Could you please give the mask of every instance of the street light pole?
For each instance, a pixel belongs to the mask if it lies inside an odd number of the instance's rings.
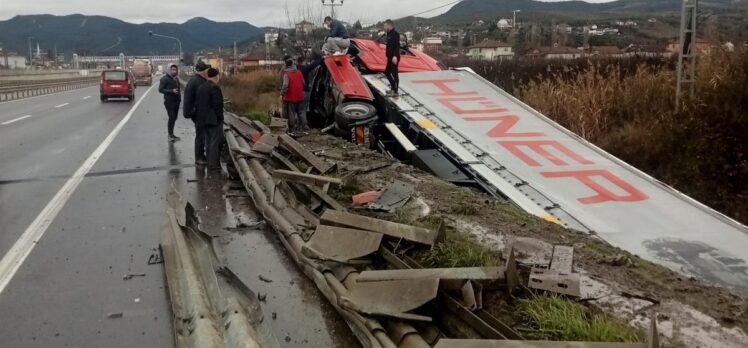
[[[179,65],[181,66],[183,58],[183,53],[181,40],[175,37],[171,36],[163,35],[151,32],[150,30],[148,33],[150,36],[161,37],[175,40],[178,42],[179,48]]]
[[[335,3],[335,0],[329,0],[330,2],[328,5],[325,0],[321,0],[323,5],[323,6],[327,6],[331,7],[331,18],[335,19],[335,7],[342,6],[343,6],[344,0],[340,0],[340,3],[338,4]]]

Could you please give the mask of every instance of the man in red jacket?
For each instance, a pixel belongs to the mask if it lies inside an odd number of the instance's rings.
[[[306,118],[302,111],[304,99],[304,80],[302,72],[297,69],[292,58],[288,57],[285,61],[285,68],[283,72],[283,76],[281,91],[283,102],[283,108],[289,123],[289,134],[293,135],[297,135],[308,130],[308,126]]]

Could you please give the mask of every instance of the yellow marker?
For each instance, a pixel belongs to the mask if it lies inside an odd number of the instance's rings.
[[[430,129],[437,128],[436,124],[435,124],[431,121],[427,119],[421,119],[415,122],[422,128],[425,129]]]
[[[543,214],[542,218],[547,221],[550,222],[557,224],[560,224],[560,221],[553,216],[548,214],[544,215]]]

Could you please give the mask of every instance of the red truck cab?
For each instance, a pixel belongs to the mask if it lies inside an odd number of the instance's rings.
[[[101,71],[100,82],[100,98],[102,102],[106,102],[111,98],[125,98],[130,101],[134,101],[134,91],[135,87],[134,83],[134,79],[132,75],[129,71],[117,69],[112,69],[108,70]]]

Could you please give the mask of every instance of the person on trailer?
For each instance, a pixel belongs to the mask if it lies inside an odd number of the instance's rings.
[[[330,29],[329,34],[322,48],[323,52],[328,55],[345,55],[350,45],[350,41],[348,32],[343,23],[337,20],[332,19],[332,17],[328,16],[324,19],[324,26]]]
[[[160,80],[158,91],[164,95],[164,104],[167,112],[168,118],[167,128],[169,141],[174,142],[180,140],[180,138],[174,135],[174,129],[178,114],[181,101],[180,83],[178,77],[178,68],[176,64],[170,66],[169,73],[164,75]]]
[[[194,122],[199,132],[205,134],[206,138],[206,153],[208,169],[220,169],[220,154],[223,143],[223,123],[224,119],[223,110],[224,102],[221,88],[217,85],[220,79],[218,70],[210,67],[207,71],[207,79],[203,84],[199,86],[196,93]]]
[[[195,163],[198,165],[207,165],[206,146],[206,137],[203,131],[206,128],[198,128],[195,122],[195,102],[197,90],[203,83],[207,81],[207,70],[212,67],[201,60],[199,60],[195,66],[196,73],[194,75],[188,82],[185,88],[184,93],[183,114],[185,118],[192,119],[196,133],[194,144],[195,150],[194,148]]]
[[[293,58],[289,57],[285,61],[285,66],[281,91],[284,113],[288,119],[289,127],[289,134],[295,136],[309,128],[305,120],[300,120],[301,110],[304,100],[304,80],[302,72],[296,68]]]
[[[384,73],[390,84],[390,90],[388,93],[389,96],[398,96],[399,92],[399,67],[401,46],[400,43],[400,35],[395,28],[394,23],[390,18],[384,21],[384,29],[386,33],[386,55],[387,63]]]

